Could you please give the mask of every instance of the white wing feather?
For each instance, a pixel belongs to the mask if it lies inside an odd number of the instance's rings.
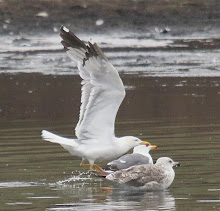
[[[123,84],[116,69],[113,66],[107,59],[97,45],[89,43],[89,46],[87,46],[72,33],[61,28],[61,36],[63,39],[62,43],[66,49],[67,53],[73,61],[77,63],[80,75],[83,80],[82,83],[82,93],[81,100],[80,115],[78,123],[75,129],[76,131],[76,135],[78,139],[102,139],[102,137],[110,137],[114,135],[114,125],[117,112],[121,103],[125,96],[125,92]]]

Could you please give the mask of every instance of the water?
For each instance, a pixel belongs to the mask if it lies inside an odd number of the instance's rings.
[[[42,129],[46,129],[58,134],[69,137],[74,136],[74,127],[77,122],[80,102],[80,79],[72,64],[61,49],[58,36],[45,35],[33,37],[16,37],[11,35],[7,39],[1,35],[0,68],[0,155],[1,159],[0,178],[1,210],[21,210],[25,209],[34,210],[207,210],[220,209],[220,168],[219,164],[220,156],[220,108],[219,41],[215,34],[203,34],[179,36],[162,35],[154,33],[146,34],[124,33],[114,37],[107,35],[98,35],[98,40],[113,64],[118,68],[122,79],[126,87],[127,95],[120,108],[116,123],[116,136],[133,135],[157,145],[158,149],[151,152],[153,159],[163,156],[169,156],[183,165],[176,169],[176,176],[174,182],[168,190],[161,192],[151,192],[129,191],[123,187],[90,174],[85,168],[79,167],[80,159],[72,156],[58,145],[42,141],[40,135]],[[81,35],[85,40],[89,35]]]
[[[136,135],[145,140],[149,140],[154,144],[158,145],[159,149],[151,152],[154,160],[161,156],[169,156],[178,161],[183,165],[176,169],[176,177],[169,190],[162,192],[131,192],[113,183],[89,174],[86,169],[79,167],[80,160],[73,157],[63,150],[60,146],[42,141],[39,136],[41,128],[48,128],[63,135],[70,136],[72,129],[70,122],[57,122],[51,128],[51,122],[45,121],[12,121],[1,123],[1,146],[1,175],[0,173],[1,205],[3,210],[20,209],[43,210],[76,210],[80,209],[85,210],[189,210],[193,207],[197,210],[210,210],[214,208],[219,209],[219,161],[220,157],[219,153],[220,147],[219,141],[220,135],[220,122],[211,125],[212,120],[206,121],[203,119],[192,123],[190,119],[172,119],[165,118],[154,120],[131,120],[117,121],[116,127],[119,135],[131,134]]]

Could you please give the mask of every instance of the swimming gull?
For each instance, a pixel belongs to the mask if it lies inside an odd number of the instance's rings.
[[[117,71],[108,60],[96,43],[93,44],[89,42],[87,46],[66,27],[62,26],[60,30],[61,42],[67,54],[77,65],[82,80],[81,97],[81,103],[79,119],[75,129],[75,134],[78,139],[70,139],[59,136],[45,130],[42,131],[42,137],[44,140],[60,144],[65,149],[75,156],[81,157],[83,159],[79,166],[88,166],[90,170],[104,171],[102,168],[95,164],[95,162],[114,159],[124,154],[132,148],[141,144],[145,145],[150,143],[149,142],[141,141],[139,138],[131,136],[120,137],[120,138],[115,137],[114,126],[116,115],[120,105],[125,96],[125,89]],[[89,164],[84,164],[84,160],[88,160]]]
[[[145,145],[140,145],[135,147],[134,146],[133,153],[131,154],[127,154],[122,156],[116,160],[114,160],[110,162],[107,164],[108,168],[114,171],[128,168],[132,166],[140,165],[145,164],[153,164],[153,160],[149,152],[152,149],[157,149],[157,146],[153,145],[143,146]]]
[[[171,158],[165,157],[160,157],[156,162],[156,164],[147,164],[130,167],[130,168],[117,171],[106,176],[106,179],[133,186],[135,186],[141,189],[152,191],[163,190],[167,189],[172,183],[174,179],[175,175],[175,173],[173,169],[173,167],[179,166],[179,162],[174,162]]]

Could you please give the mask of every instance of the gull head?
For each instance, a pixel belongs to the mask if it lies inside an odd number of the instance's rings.
[[[141,145],[149,146],[150,144],[149,142],[143,141],[136,137],[130,136],[127,136],[120,138],[121,143],[124,145],[125,145],[130,149],[135,147]]]
[[[171,158],[167,157],[163,157],[159,158],[156,162],[156,165],[161,165],[168,169],[179,166],[181,165],[177,162],[174,162]]]
[[[139,145],[135,147],[134,148],[133,153],[141,153],[141,154],[145,153],[149,153],[149,151],[153,149],[157,149],[157,146],[155,145],[150,145],[152,144],[148,145],[147,144],[145,145]]]

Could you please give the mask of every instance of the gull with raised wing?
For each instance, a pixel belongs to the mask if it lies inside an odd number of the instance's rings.
[[[60,36],[63,38],[61,42],[67,54],[77,65],[81,79],[82,77],[81,102],[79,120],[75,129],[76,139],[65,138],[54,134],[45,130],[42,131],[42,137],[44,140],[60,144],[65,149],[75,156],[81,157],[82,159],[81,166],[89,166],[90,171],[94,170],[103,171],[102,168],[95,164],[95,162],[114,159],[124,154],[136,146],[143,144],[145,145],[150,143],[139,140],[139,138],[131,136],[119,137],[121,138],[115,137],[114,126],[116,115],[120,105],[125,96],[125,89],[117,71],[108,60],[96,43],[92,44],[90,42],[86,45],[68,29],[62,25],[60,32]],[[88,160],[89,164],[84,164],[84,160]]]

